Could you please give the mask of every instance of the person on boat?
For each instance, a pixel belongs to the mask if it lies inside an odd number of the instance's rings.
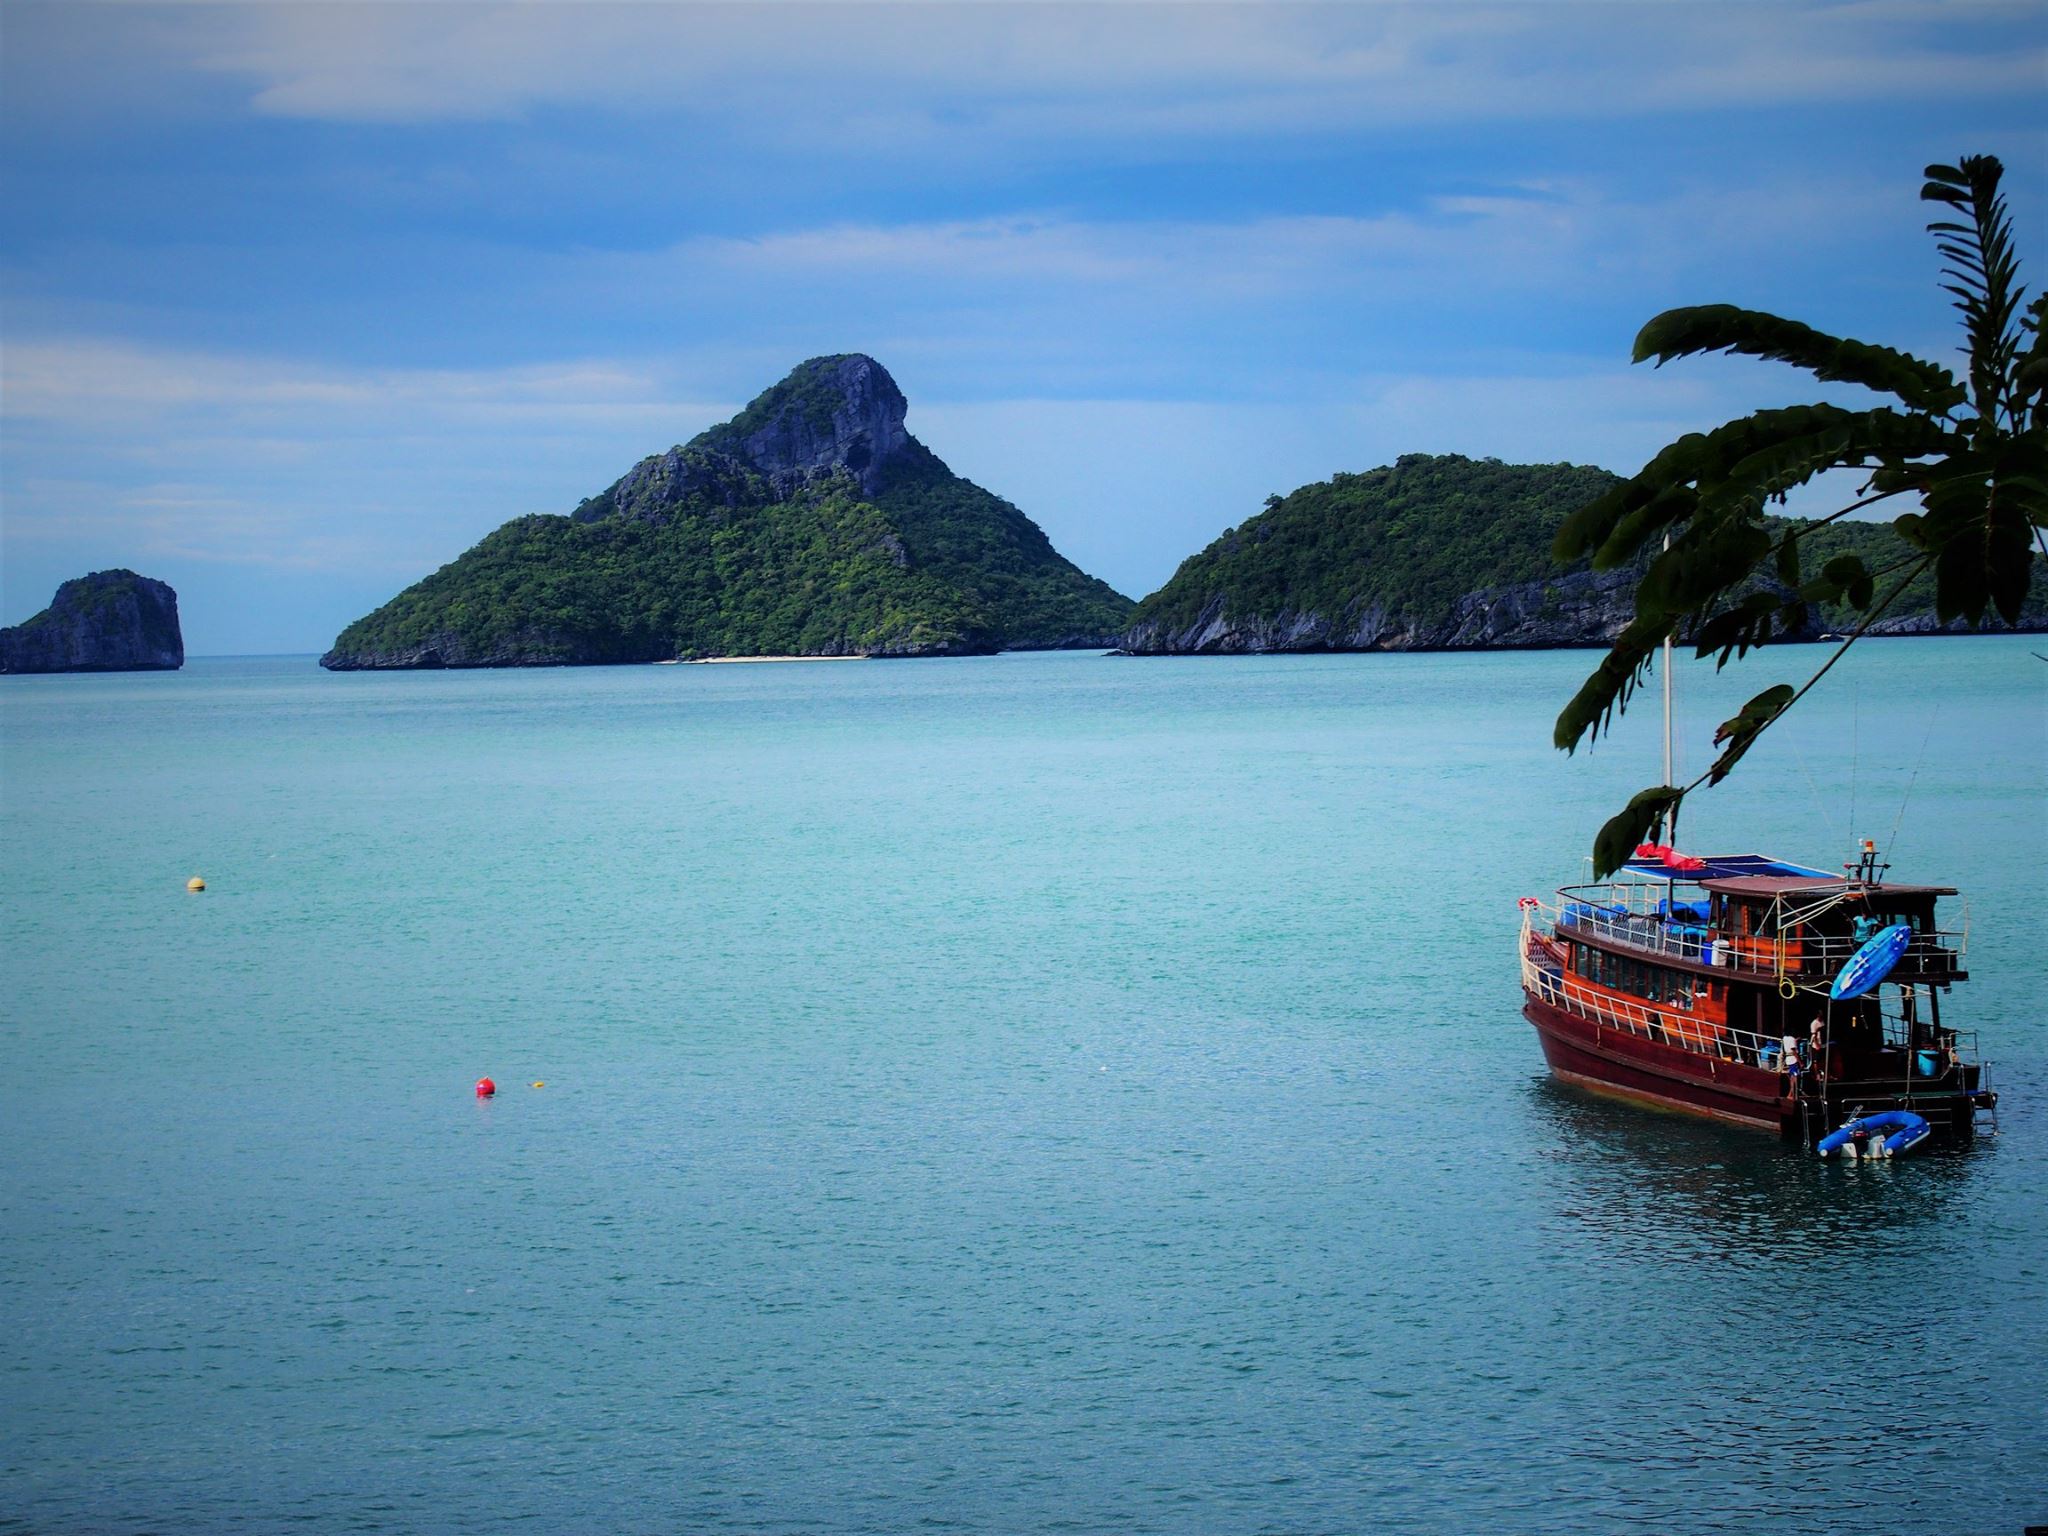
[[[1790,1033],[1782,1037],[1779,1061],[1782,1069],[1787,1075],[1788,1094],[1796,1095],[1798,1085],[1797,1080],[1800,1070],[1799,1048],[1797,1038]]]
[[[1806,1059],[1818,1068],[1825,1062],[1825,1048],[1824,1043],[1825,1021],[1822,1016],[1817,1015],[1810,1024],[1807,1044]]]

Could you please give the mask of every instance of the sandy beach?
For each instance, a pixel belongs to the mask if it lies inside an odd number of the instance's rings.
[[[727,664],[801,662],[832,662],[865,660],[870,658],[862,655],[763,655],[759,656],[731,656],[692,658],[687,664]],[[678,663],[663,662],[662,665]]]

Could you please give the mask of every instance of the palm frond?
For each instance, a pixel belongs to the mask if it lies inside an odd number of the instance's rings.
[[[1977,415],[1979,435],[1998,430],[2001,412],[2008,424],[2018,425],[2021,403],[2014,388],[2014,366],[2021,340],[2015,322],[2024,294],[2019,281],[2010,220],[2000,188],[2003,166],[1995,156],[1970,156],[1953,166],[1928,165],[1920,198],[1955,208],[1964,221],[1936,220],[1926,226],[1937,238],[1937,249],[1949,263],[1941,271],[1954,281],[1942,286],[1956,298],[1955,306],[1964,316],[1970,364],[1970,398]]]
[[[1707,433],[1688,434],[1658,453],[1639,473],[1565,519],[1553,543],[1553,556],[1562,562],[1590,555],[1595,569],[1613,569],[1633,559],[1656,533],[1700,519],[1718,521],[1732,513],[1755,510],[1830,467],[1904,466],[1911,459],[1960,447],[1961,441],[1935,418],[1882,408],[1860,413],[1823,403],[1755,412]]]
[[[1910,408],[1943,414],[1965,401],[1965,389],[1945,367],[1896,349],[1829,335],[1797,321],[1725,304],[1674,308],[1655,317],[1637,334],[1633,356],[1637,363],[1654,357],[1659,366],[1681,356],[1726,352],[1785,362],[1809,371],[1822,381],[1854,383],[1895,396]]]

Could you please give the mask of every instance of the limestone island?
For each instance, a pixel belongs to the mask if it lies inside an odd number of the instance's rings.
[[[1555,565],[1550,546],[1566,515],[1621,482],[1604,468],[1566,464],[1519,465],[1455,455],[1410,454],[1364,474],[1344,474],[1269,499],[1266,508],[1183,562],[1167,584],[1140,602],[1119,647],[1128,655],[1166,655],[1606,647],[1630,624],[1641,563],[1608,571]],[[1857,553],[1872,570],[1890,566],[1910,551],[1889,524],[1844,520],[1813,529],[1800,540],[1807,564],[1815,570],[1838,554]],[[1968,633],[1966,622],[1938,618],[1934,578],[1923,575],[1868,632],[1883,635]],[[1855,626],[1855,614],[1817,603],[1792,639],[1814,639]],[[2048,585],[2037,578],[2017,629],[2048,630]]]
[[[46,609],[19,625],[0,629],[0,674],[176,670],[183,666],[184,650],[175,591],[166,583],[123,569],[110,569],[63,582]]]
[[[729,421],[642,462],[568,514],[516,518],[340,634],[320,665],[333,670],[539,666],[759,657],[938,656],[1114,645],[1134,605],[1062,557],[1030,518],[1002,498],[958,476],[905,429],[907,400],[882,365],[860,353],[809,359]]]

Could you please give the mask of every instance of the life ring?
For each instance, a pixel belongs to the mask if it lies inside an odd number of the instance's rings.
[[[1541,905],[1540,899],[1530,896],[1524,896],[1518,900],[1518,907],[1524,911],[1538,909]]]

